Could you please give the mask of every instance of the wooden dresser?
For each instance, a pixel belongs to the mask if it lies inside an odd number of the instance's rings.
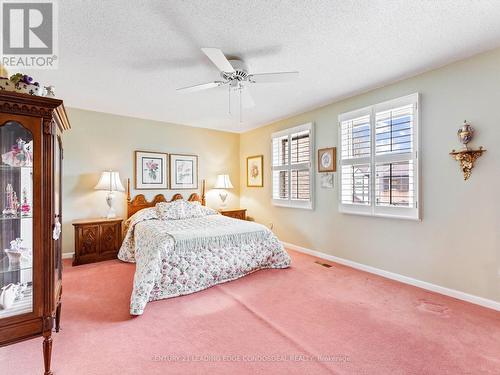
[[[246,220],[246,209],[222,209],[218,211],[222,214],[222,215],[242,220]]]
[[[116,258],[119,249],[121,245],[122,237],[122,218],[107,219],[102,217],[98,219],[93,219],[77,220],[73,222],[75,233],[75,252],[73,262],[74,266],[82,264],[97,262]]]

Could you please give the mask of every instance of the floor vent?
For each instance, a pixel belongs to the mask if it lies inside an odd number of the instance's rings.
[[[332,265],[325,263],[324,263],[320,261],[315,261],[315,263],[327,268],[331,268],[332,266]]]

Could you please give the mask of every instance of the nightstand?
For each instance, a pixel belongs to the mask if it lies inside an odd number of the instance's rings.
[[[233,218],[242,220],[246,220],[246,209],[222,209],[218,211],[222,214],[222,215]]]
[[[105,218],[93,219],[77,220],[72,223],[75,229],[75,252],[73,262],[73,266],[106,260],[115,259],[122,242],[122,218],[107,219]]]

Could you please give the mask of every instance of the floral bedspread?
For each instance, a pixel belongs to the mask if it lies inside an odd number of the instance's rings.
[[[276,236],[264,226],[256,223],[243,221],[226,217],[204,207],[194,215],[185,215],[175,219],[165,219],[164,213],[157,207],[142,210],[127,221],[128,231],[118,255],[119,260],[136,263],[136,268],[130,307],[131,315],[142,315],[147,302],[189,294],[229,281],[234,280],[255,271],[266,268],[285,268],[290,266],[291,260]]]

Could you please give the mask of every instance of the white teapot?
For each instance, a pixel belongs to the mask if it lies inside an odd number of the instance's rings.
[[[5,286],[0,289],[0,309],[8,309],[13,306],[15,300],[17,295],[17,290],[16,285],[11,283]]]
[[[24,294],[27,289],[27,284],[25,283],[20,284],[20,283],[15,284],[11,283],[0,289],[0,309],[7,309],[11,308],[16,300],[23,298]]]

